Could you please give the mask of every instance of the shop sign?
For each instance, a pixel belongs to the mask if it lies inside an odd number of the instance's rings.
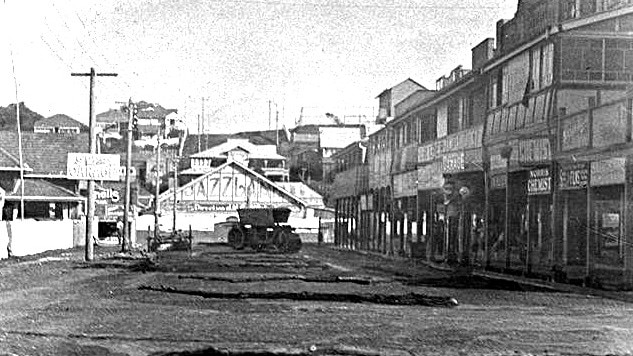
[[[418,188],[422,190],[437,189],[442,187],[444,183],[444,179],[442,173],[442,162],[436,162],[425,166],[419,167],[417,171],[418,177]]]
[[[440,157],[445,151],[445,139],[440,139],[436,141],[418,148],[418,162],[422,163],[432,161]]]
[[[96,191],[95,195],[95,199],[96,203],[104,204],[111,203],[118,203],[120,200],[120,195],[119,191],[109,188],[111,189],[103,189],[105,190]]]
[[[404,173],[402,174],[394,175],[394,197],[397,198],[402,197],[413,196],[417,194],[417,174],[416,170],[411,172]]]
[[[590,186],[602,186],[618,184],[625,184],[625,158],[613,158],[606,160],[591,163]]]
[[[508,161],[505,159],[499,154],[494,154],[490,156],[490,169],[493,170],[500,169],[504,169],[507,167]]]
[[[449,153],[443,155],[442,163],[442,167],[443,173],[455,173],[459,172],[464,171],[465,167],[464,162],[464,152],[463,151],[459,152]]]
[[[461,131],[439,139],[431,143],[422,146],[418,148],[418,163],[433,161],[440,158],[446,152],[462,151],[482,147],[483,125],[479,125],[479,126]]]
[[[494,175],[490,177],[490,188],[491,190],[500,189],[505,189],[506,187],[506,174],[501,174],[499,175]]]
[[[112,154],[101,154],[79,153],[68,153],[67,162],[67,178],[73,180],[89,180],[112,181],[119,181],[120,177],[120,156]]]
[[[551,160],[551,156],[550,143],[548,138],[536,138],[534,139],[520,140],[518,146],[518,159],[520,163],[525,164],[544,162]]]
[[[551,177],[549,168],[542,168],[529,171],[529,177],[527,183],[527,191],[528,195],[547,194],[551,193]]]
[[[559,171],[560,179],[560,189],[576,189],[583,188],[587,187],[589,177],[588,166],[585,162],[572,165],[568,166],[562,166]]]

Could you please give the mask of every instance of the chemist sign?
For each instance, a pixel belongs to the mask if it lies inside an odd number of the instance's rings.
[[[120,167],[120,155],[104,154],[74,153],[68,153],[67,170],[67,178],[75,180],[88,180],[111,181],[119,181],[121,168]]]

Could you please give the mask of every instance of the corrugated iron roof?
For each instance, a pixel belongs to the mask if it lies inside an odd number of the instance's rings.
[[[89,152],[88,133],[72,134],[63,134],[23,132],[22,136],[23,158],[25,166],[32,169],[32,174],[55,175],[65,175],[67,170],[67,159],[68,153],[74,152],[79,153],[85,153]],[[9,155],[13,157],[19,157],[17,132],[9,131],[0,131],[0,147]]]

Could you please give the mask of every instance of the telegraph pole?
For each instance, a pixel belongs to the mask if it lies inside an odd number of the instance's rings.
[[[131,248],[131,233],[129,224],[130,220],[129,215],[130,205],[130,184],[130,175],[132,156],[132,140],[134,121],[134,104],[130,97],[128,104],[128,117],[127,140],[126,170],[125,179],[125,190],[124,213],[124,226],[122,246],[122,252],[128,252]]]
[[[160,240],[159,222],[160,204],[159,199],[160,189],[161,171],[160,166],[161,162],[160,155],[160,147],[161,141],[160,137],[162,133],[159,128],[157,139],[157,144],[156,167],[156,176],[155,195],[154,202],[155,200],[154,213],[154,237],[157,242]]]
[[[94,186],[94,180],[88,180],[88,188],[87,211],[85,245],[85,261],[92,261],[94,258],[94,249],[93,242],[94,228],[93,224],[95,207]],[[90,154],[96,154],[95,126],[94,103],[94,97],[95,77],[100,76],[110,76],[114,77],[118,75],[117,73],[96,73],[94,68],[91,67],[89,73],[71,73],[71,76],[86,76],[90,77],[89,102],[89,138]]]
[[[174,171],[173,202],[173,234],[175,237],[177,229],[176,231],[177,202],[177,198],[178,178],[178,172],[179,156],[178,158],[177,156],[173,158]]]

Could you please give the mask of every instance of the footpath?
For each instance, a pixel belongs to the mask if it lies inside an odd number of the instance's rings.
[[[352,250],[331,246],[331,249],[365,256],[377,261],[390,261],[383,264],[383,269],[388,272],[422,282],[424,282],[424,277],[429,275],[429,269],[436,271],[438,273],[430,273],[438,278],[449,276],[449,280],[462,284],[472,282],[474,287],[482,288],[482,280],[492,288],[498,285],[506,287],[510,284],[520,289],[531,290],[541,290],[599,297],[633,303],[633,291],[619,291],[605,290],[570,284],[549,281],[522,276],[512,275],[478,269],[468,269],[461,267],[451,267],[445,264],[441,264],[428,261],[413,259],[406,257],[390,255],[370,251]]]

